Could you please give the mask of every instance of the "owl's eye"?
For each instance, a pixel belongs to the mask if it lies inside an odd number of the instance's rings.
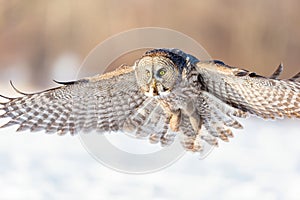
[[[149,70],[146,70],[146,76],[149,77],[150,77],[151,74]]]
[[[165,75],[166,74],[166,70],[164,69],[160,69],[158,72],[158,76],[161,77]]]

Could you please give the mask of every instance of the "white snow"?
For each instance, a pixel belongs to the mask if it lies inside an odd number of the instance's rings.
[[[298,199],[300,195],[300,144],[299,120],[284,120],[275,122],[265,121],[254,118],[242,121],[245,126],[244,130],[235,132],[235,137],[228,143],[223,143],[217,148],[204,160],[199,160],[195,154],[187,153],[177,162],[164,170],[151,174],[137,175],[123,174],[102,166],[87,153],[80,143],[79,137],[50,135],[29,132],[15,133],[15,127],[0,130],[0,199],[104,199],[234,199]]]

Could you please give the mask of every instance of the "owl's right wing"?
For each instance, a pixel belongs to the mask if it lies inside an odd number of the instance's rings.
[[[282,70],[281,64],[271,77],[266,77],[258,75],[256,73],[235,67],[229,66],[219,61],[209,61],[207,62],[198,62],[196,65],[196,69],[198,74],[197,78],[202,87],[201,89],[220,100],[223,103],[247,113],[252,114],[267,119],[272,119],[285,117],[294,118],[300,118],[300,81],[299,83],[300,73],[289,79],[281,80],[278,77]]]
[[[12,98],[0,96],[7,100],[0,103],[0,118],[9,118],[8,122],[1,127],[14,125],[18,126],[17,131],[27,130],[34,131],[44,130],[47,133],[57,133],[62,135],[68,132],[72,134],[81,131],[87,132],[93,130],[100,132],[106,132],[122,130],[126,121],[144,104],[150,105],[153,103],[145,95],[141,93],[137,84],[133,68],[131,67],[123,67],[112,72],[99,76],[87,78],[72,82],[61,83],[62,86],[37,93],[27,94],[20,92],[23,97]]]

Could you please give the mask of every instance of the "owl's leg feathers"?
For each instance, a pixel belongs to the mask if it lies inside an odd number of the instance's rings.
[[[174,113],[172,113],[169,121],[170,127],[172,131],[176,132],[180,129],[179,128],[181,117],[181,110],[179,110]]]
[[[198,133],[201,128],[202,124],[202,121],[200,115],[199,116],[196,112],[192,112],[194,113],[190,114],[189,118],[190,124],[191,124],[193,129],[195,133]]]
[[[196,141],[198,132],[195,132],[190,120],[190,117],[186,115],[184,115],[182,116],[181,127],[181,133],[182,131],[181,139],[181,143],[184,149],[188,150],[186,151],[197,152],[201,152],[203,149],[203,147]]]

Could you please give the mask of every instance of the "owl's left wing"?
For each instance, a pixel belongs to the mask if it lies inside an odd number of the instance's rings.
[[[161,143],[162,146],[170,145],[174,140],[176,133],[172,131],[169,126],[169,121],[161,105],[154,98],[150,98],[144,95],[138,87],[134,71],[132,67],[124,66],[114,71],[100,76],[91,77],[72,82],[57,82],[63,85],[59,87],[32,94],[26,94],[19,91],[12,85],[15,90],[22,95],[21,97],[11,98],[0,95],[6,102],[0,102],[0,118],[9,118],[8,122],[0,127],[2,128],[14,125],[18,126],[17,131],[29,130],[30,131],[44,131],[47,133],[55,133],[63,135],[69,132],[72,135],[81,131],[85,132],[96,131],[101,133],[108,132],[122,131],[138,138],[148,138],[151,143]]]
[[[282,70],[282,64],[278,68],[270,78],[258,75],[256,73],[234,67],[229,66],[219,61],[209,61],[207,62],[199,62],[196,64],[197,78],[201,85],[201,89],[220,100],[225,104],[245,112],[251,114],[267,119],[273,119],[286,117],[293,118],[300,118],[300,84],[299,80],[300,76],[299,73],[290,79],[283,80],[277,79]]]
[[[81,130],[87,132],[93,130],[100,132],[106,132],[122,130],[125,122],[129,117],[134,114],[139,107],[142,106],[148,97],[141,93],[137,84],[133,68],[131,67],[122,67],[112,72],[98,76],[87,78],[72,82],[61,83],[62,86],[37,93],[27,94],[20,92],[23,96],[15,98],[0,96],[6,100],[0,103],[0,118],[9,118],[8,122],[1,127],[6,127],[12,125],[18,125],[17,131],[27,130],[34,131],[43,130],[48,133],[53,133],[64,134],[68,132],[73,134]]]

